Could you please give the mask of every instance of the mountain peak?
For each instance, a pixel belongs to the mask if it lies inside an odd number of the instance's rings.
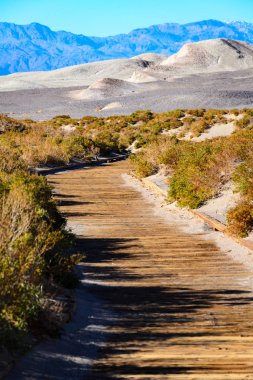
[[[253,42],[253,24],[245,23],[240,21],[226,22],[211,19],[186,24],[170,23],[155,25],[145,28],[136,29],[129,33],[106,37],[88,37],[62,31],[53,31],[48,27],[36,22],[26,25],[18,25],[4,22],[0,23],[0,75],[21,71],[50,70],[83,63],[119,58],[128,58],[142,54],[150,53],[168,55],[178,52],[185,43],[220,38]]]
[[[220,27],[218,26],[222,26],[226,23],[225,22],[213,19],[206,19],[208,20],[204,20],[197,22],[193,22],[185,24],[185,26],[195,25],[202,26],[207,26],[205,25]]]

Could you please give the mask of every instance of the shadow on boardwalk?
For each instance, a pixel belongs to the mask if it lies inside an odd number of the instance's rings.
[[[143,277],[141,273],[134,274],[116,267],[112,263],[116,261],[134,259],[127,251],[140,248],[138,239],[104,239],[79,239],[78,244],[80,249],[85,246],[86,263],[87,261],[86,275],[91,291],[95,296],[103,299],[108,310],[112,309],[116,314],[112,319],[101,320],[101,324],[106,326],[107,334],[107,344],[99,350],[99,357],[90,374],[84,379],[124,379],[129,376],[138,375],[145,376],[145,379],[151,379],[155,375],[186,374],[191,373],[192,367],[170,365],[169,361],[157,366],[155,360],[148,361],[146,365],[142,363],[130,364],[129,355],[136,353],[145,353],[145,349],[154,343],[158,347],[165,342],[168,346],[171,340],[186,338],[218,336],[219,331],[217,331],[215,317],[213,317],[213,328],[208,330],[184,329],[180,332],[183,326],[195,321],[196,316],[202,308],[206,312],[217,304],[227,306],[244,305],[253,301],[252,292],[234,289],[224,289],[216,290],[212,289],[198,290],[187,287],[177,288],[173,287],[153,285],[153,275]],[[198,368],[194,366],[194,370],[204,374],[211,369],[206,366]],[[170,329],[171,325],[178,327],[179,332],[175,329]],[[109,281],[108,286],[105,281]],[[220,332],[222,336],[223,328]],[[212,366],[212,371],[216,370]]]

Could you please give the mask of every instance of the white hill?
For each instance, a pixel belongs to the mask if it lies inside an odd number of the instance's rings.
[[[87,89],[74,91],[70,91],[70,97],[80,100],[85,99],[106,99],[110,97],[116,97],[128,95],[136,91],[136,87],[135,85],[123,80],[110,78],[104,78],[97,81],[90,85]]]
[[[243,42],[227,39],[213,39],[184,45],[179,52],[167,58],[160,63],[160,70],[166,69],[172,71],[185,73],[198,72],[209,72],[228,71],[232,71],[253,68],[253,45]]]
[[[155,55],[153,55],[152,60],[148,61],[140,57],[136,57],[135,59],[119,59],[103,61],[79,65],[64,68],[47,72],[38,72],[18,73],[0,77],[0,91],[20,90],[36,88],[58,88],[84,86],[88,86],[97,81],[106,78],[110,78],[124,80],[128,80],[135,71],[143,70],[154,64]],[[162,61],[158,54],[157,56],[157,62]]]
[[[138,83],[144,83],[155,82],[159,79],[153,75],[151,75],[144,71],[138,70],[140,71],[134,71],[130,79],[129,78],[129,82]]]
[[[179,52],[169,57],[157,54],[144,54],[128,59],[119,59],[96,62],[69,67],[48,72],[38,72],[18,73],[0,77],[0,92],[33,89],[55,89],[74,88],[61,94],[70,97],[74,100],[95,100],[128,96],[140,93],[148,96],[152,91],[169,90],[170,83],[178,77],[183,77],[193,73],[213,73],[237,71],[253,68],[253,45],[243,42],[226,39],[213,39],[184,45]]]

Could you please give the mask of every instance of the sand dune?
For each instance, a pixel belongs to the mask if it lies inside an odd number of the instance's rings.
[[[20,73],[0,77],[0,112],[37,118],[49,117],[64,113],[68,113],[77,117],[86,113],[91,114],[108,115],[114,108],[116,113],[128,113],[133,112],[137,109],[149,109],[159,112],[177,108],[210,108],[253,107],[253,92],[251,84],[253,79],[253,45],[238,41],[226,39],[215,39],[186,45],[176,54],[169,57],[151,53],[138,56],[128,59],[120,59],[97,62],[69,67],[48,72],[40,72]],[[120,102],[121,107],[106,106]]]
[[[129,81],[135,83],[145,83],[154,82],[158,81],[158,78],[143,71],[134,71]]]
[[[104,78],[97,81],[92,84],[86,89],[78,91],[71,91],[69,95],[71,98],[80,100],[89,99],[106,99],[110,97],[117,97],[127,95],[133,93],[138,89],[135,85],[123,80],[116,79],[110,78]]]
[[[56,88],[88,86],[101,79],[110,78],[124,80],[129,80],[135,71],[147,69],[150,65],[154,65],[154,58],[152,54],[152,60],[148,61],[139,57],[132,59],[120,59],[97,62],[73,66],[47,72],[40,72],[18,73],[0,77],[0,91],[20,90],[36,88]],[[157,58],[157,62],[161,62],[161,58]]]
[[[164,60],[160,64],[160,70],[167,69],[174,71],[181,71],[185,73],[198,72],[204,72],[231,71],[253,68],[253,45],[243,42],[226,39],[213,39],[215,40],[210,40],[187,44],[182,47],[180,51]]]
[[[118,102],[113,102],[111,103],[110,103],[105,106],[100,110],[103,111],[114,109],[117,109],[122,108],[122,104]]]

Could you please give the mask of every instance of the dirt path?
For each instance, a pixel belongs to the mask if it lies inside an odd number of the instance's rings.
[[[183,233],[154,214],[152,205],[145,201],[137,191],[124,185],[121,175],[127,168],[126,161],[115,164],[83,170],[65,172],[49,177],[61,200],[61,211],[67,216],[69,223],[79,235],[79,248],[86,252],[87,259],[83,268],[83,295],[87,293],[91,303],[87,310],[80,310],[80,322],[83,335],[65,333],[63,338],[73,345],[78,339],[79,351],[72,354],[66,343],[63,352],[59,353],[60,341],[51,342],[50,353],[47,349],[34,350],[17,370],[15,379],[92,379],[96,380],[113,379],[192,380],[253,379],[253,296],[252,292],[253,274],[221,252],[212,242],[202,239],[201,235],[190,235]],[[92,309],[92,299],[100,301]]]

